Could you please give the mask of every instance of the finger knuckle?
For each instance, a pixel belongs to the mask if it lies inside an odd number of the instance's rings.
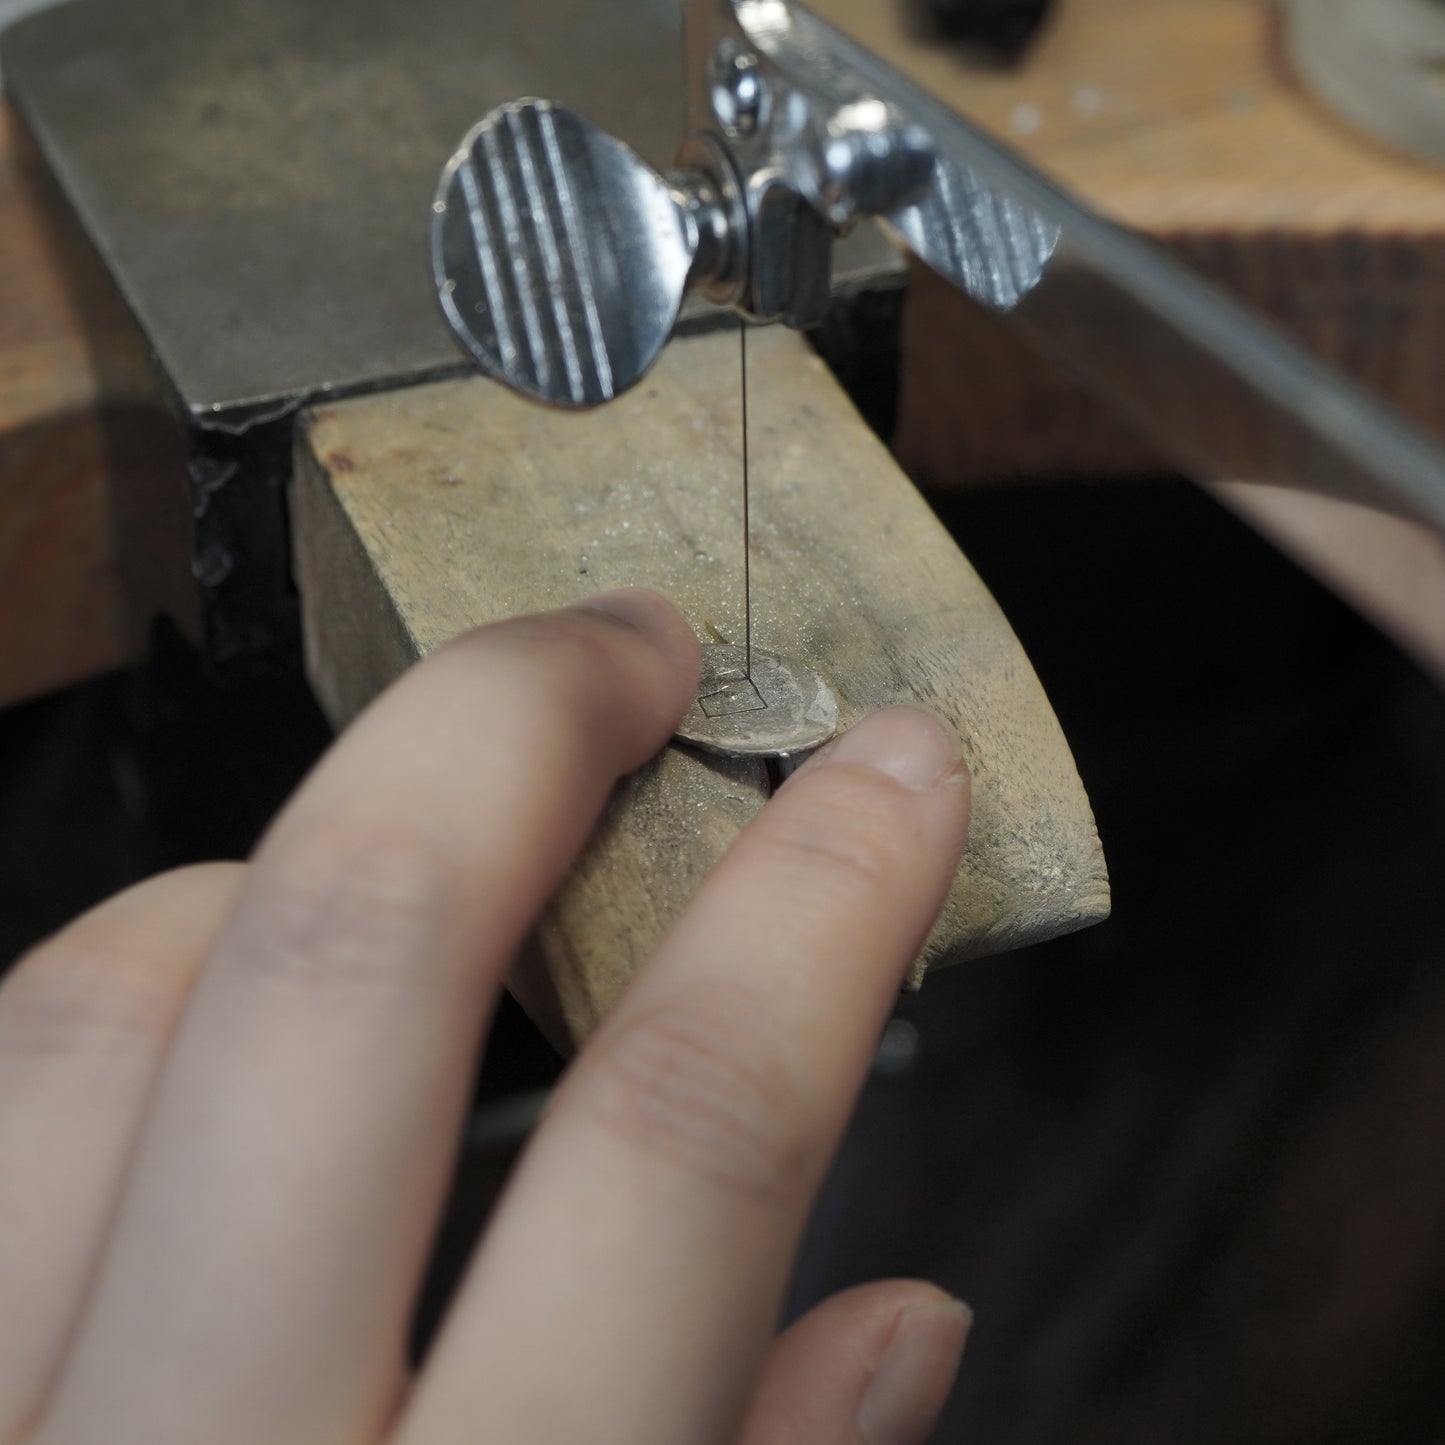
[[[544,684],[566,686],[586,683],[625,664],[628,655],[622,630],[606,624],[600,615],[574,609],[518,619],[506,624],[506,641],[526,664],[537,669]]]
[[[827,789],[816,787],[806,796],[795,795],[790,806],[763,813],[754,842],[771,869],[780,879],[803,896],[829,898],[856,907],[870,907],[889,893],[906,865],[911,835],[898,818],[894,790],[868,780],[848,779],[840,787],[835,779]]]
[[[534,703],[532,713],[549,731],[564,730],[568,748],[628,748],[635,719],[656,709],[661,675],[657,656],[635,631],[603,614],[573,609],[512,620],[487,644],[502,647],[510,659],[516,692]],[[625,699],[625,709],[615,706]]]
[[[676,1167],[738,1194],[770,1202],[794,1199],[815,1173],[819,1150],[805,1088],[786,1039],[778,1037],[760,1002],[712,991],[664,1005],[630,1022],[604,1048],[589,1083],[589,1094],[604,1124],[628,1143]]]
[[[0,989],[0,1050],[8,1056],[45,1057],[129,1052],[145,1047],[168,1031],[184,980],[167,978],[149,959],[130,950],[93,940],[61,938],[37,949],[17,963]]]
[[[396,828],[337,818],[305,830],[259,864],[238,916],[239,949],[245,966],[309,988],[329,990],[354,987],[413,990],[433,980],[416,965],[427,939],[445,916],[449,899],[449,871],[435,844]]]

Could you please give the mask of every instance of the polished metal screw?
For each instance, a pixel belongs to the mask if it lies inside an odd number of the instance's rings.
[[[756,133],[763,121],[767,98],[767,88],[756,56],[746,51],[724,49],[715,54],[711,68],[713,75],[711,102],[714,116],[728,133],[748,137]]]

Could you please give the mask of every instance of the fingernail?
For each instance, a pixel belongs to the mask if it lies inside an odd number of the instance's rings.
[[[817,767],[841,762],[870,767],[916,791],[929,791],[964,771],[958,738],[936,717],[916,707],[896,707],[868,716],[820,751],[812,762]]]
[[[644,588],[623,588],[600,593],[573,605],[577,610],[603,614],[649,636],[666,635],[686,625],[674,605],[660,593]]]
[[[973,1319],[972,1310],[960,1300],[942,1300],[909,1308],[900,1317],[893,1334],[860,1402],[856,1423],[859,1437],[868,1445],[922,1445],[933,1428],[951,1389]]]

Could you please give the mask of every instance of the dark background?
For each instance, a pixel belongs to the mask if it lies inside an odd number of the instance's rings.
[[[903,999],[801,1258],[791,1308],[880,1274],[924,1274],[971,1301],[978,1316],[959,1387],[937,1439],[1019,1445],[1091,1442],[1425,1442],[1445,1437],[1445,978],[1440,876],[1445,843],[1445,704],[1395,650],[1203,496],[1179,482],[983,488],[933,501],[1012,619],[1054,702],[1095,805],[1116,891],[1113,919],[1073,938],[934,975],[919,996]],[[144,667],[0,714],[0,956],[8,957],[124,882],[190,858],[242,855],[327,737],[301,682],[287,673],[218,694],[180,641],[160,632]],[[479,1085],[477,1114],[419,1329],[424,1335],[517,1143],[512,1103],[549,1083],[559,1064],[516,1011],[506,1009]]]

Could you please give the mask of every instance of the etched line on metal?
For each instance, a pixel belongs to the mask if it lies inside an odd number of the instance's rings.
[[[546,338],[536,306],[531,269],[509,170],[513,158],[503,154],[502,137],[513,142],[507,114],[500,126],[483,134],[483,144],[487,154],[494,192],[501,214],[510,262],[536,385],[545,393],[550,389],[551,367],[546,348]]]
[[[516,349],[505,296],[497,269],[493,244],[485,215],[477,175],[470,155],[458,168],[458,175],[469,217],[489,313],[504,368],[515,357]]]
[[[972,231],[972,217],[960,203],[958,177],[955,168],[949,165],[942,165],[938,176],[937,191],[940,211],[944,216],[957,219],[957,223],[943,228],[948,242],[948,265],[963,275],[970,284],[974,279],[974,269],[971,264],[971,251],[977,247],[977,236],[964,236],[965,229]]]
[[[496,189],[495,163],[489,130],[478,137],[473,149],[475,171],[500,297],[512,344],[505,372],[509,384],[515,384],[525,375],[530,364],[530,352],[525,335],[520,330],[522,317],[517,278],[511,265],[505,219]]]
[[[603,397],[614,395],[614,379],[600,318],[590,258],[580,226],[580,220],[572,190],[559,182],[565,171],[553,113],[548,110],[540,113],[538,120],[549,168],[561,200],[563,228],[574,266],[594,367]]]
[[[505,218],[496,189],[495,165],[492,148],[486,143],[491,134],[489,129],[479,137],[473,149],[475,171],[503,308],[505,312],[512,341],[512,352],[507,369],[508,381],[513,382],[523,374],[530,363],[530,355],[525,336],[519,333],[522,318],[518,279],[510,262]]]
[[[710,693],[698,695],[697,702],[704,716],[710,719],[718,719],[746,712],[767,710],[769,704],[755,683],[749,678],[729,680],[728,685]]]
[[[581,403],[586,399],[586,388],[568,301],[577,289],[575,279],[565,274],[546,194],[541,185],[532,137],[524,120],[539,121],[539,113],[534,107],[514,127],[514,139],[526,199],[541,252],[553,318],[570,396],[574,402]],[[567,175],[552,171],[551,180],[557,198],[570,193]]]

